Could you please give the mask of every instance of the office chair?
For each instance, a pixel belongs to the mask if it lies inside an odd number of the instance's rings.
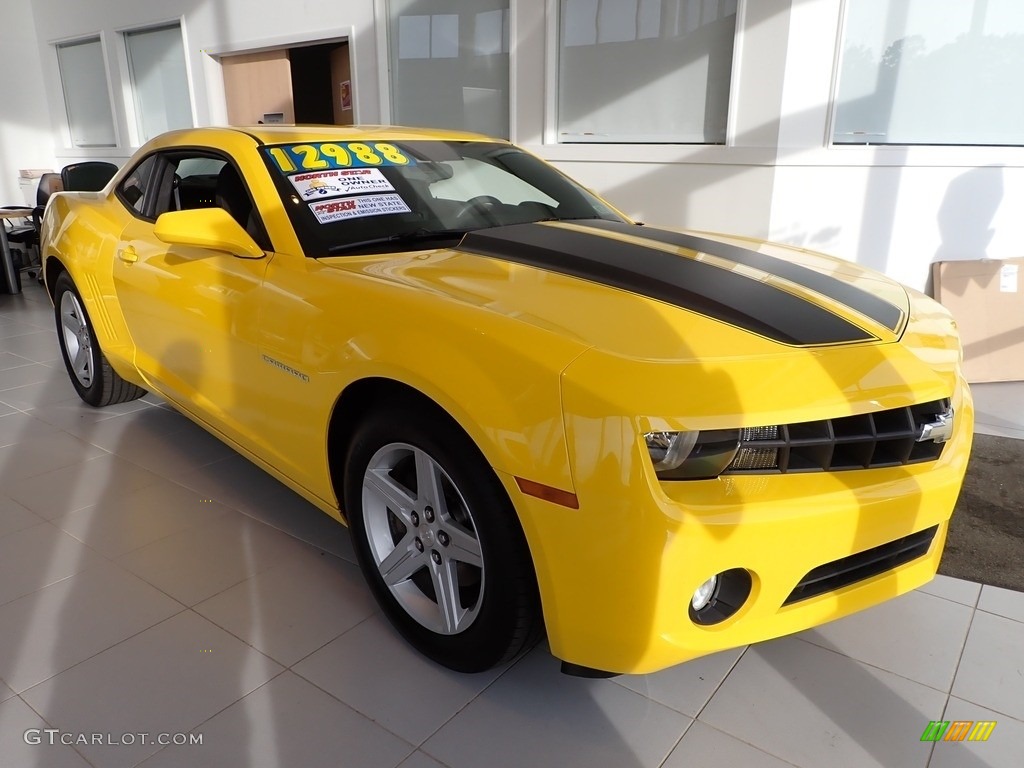
[[[30,270],[38,266],[39,240],[42,216],[49,198],[52,194],[63,190],[60,173],[43,173],[39,180],[36,195],[36,206],[31,210],[32,225],[13,227],[7,234],[8,244],[21,246],[25,251],[29,262],[21,267]]]
[[[86,161],[65,166],[59,174],[65,191],[97,191],[102,190],[119,169],[113,163],[98,161]]]

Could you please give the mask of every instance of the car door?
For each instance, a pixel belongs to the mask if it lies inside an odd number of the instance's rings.
[[[270,256],[247,258],[209,249],[162,243],[153,233],[157,217],[164,212],[226,204],[218,196],[228,177],[234,174],[234,193],[237,197],[241,175],[227,156],[206,150],[174,150],[157,154],[144,193],[146,198],[131,205],[136,214],[121,232],[113,265],[113,280],[124,318],[135,345],[136,365],[157,391],[243,445],[249,445],[259,397],[255,389],[260,292]],[[258,211],[251,207],[251,220],[241,224],[262,235]],[[243,181],[240,193],[252,200]]]

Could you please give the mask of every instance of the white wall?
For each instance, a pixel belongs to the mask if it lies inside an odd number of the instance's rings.
[[[830,147],[829,128],[841,0],[740,0],[728,139],[726,146],[561,145],[554,142],[555,28],[558,0],[511,0],[511,138],[571,173],[629,213],[651,224],[733,232],[773,238],[822,250],[883,270],[916,288],[927,286],[930,262],[940,259],[1024,256],[1024,148],[914,147]],[[32,0],[38,49],[28,51],[29,0],[12,0],[16,23],[0,60],[41,61],[58,163],[86,156],[67,146],[61,90],[52,43],[98,33],[103,36],[112,83],[123,83],[124,53],[119,30],[182,19],[198,125],[227,122],[217,53],[238,52],[352,34],[357,121],[372,124],[388,114],[382,0],[292,0]],[[37,105],[1,123],[6,131],[22,130],[15,144],[2,137],[0,185],[35,152],[33,163],[52,163],[37,132],[41,122]],[[120,162],[132,152],[123,91],[113,93],[120,146],[107,154]],[[13,86],[29,96],[39,93],[40,79],[31,74]]]
[[[920,290],[929,286],[930,263],[937,260],[1021,257],[1024,251],[1024,147],[829,147],[829,120],[841,9],[840,0],[748,0],[740,3],[731,136],[725,147],[606,147],[542,144],[536,110],[522,110],[519,139],[630,213],[651,224],[732,232],[774,239],[828,252],[885,272]],[[553,83],[553,73],[538,74],[534,47],[520,50],[518,72],[536,88]],[[518,28],[528,32],[538,24],[533,18]]]
[[[0,90],[0,206],[24,203],[18,180],[19,169],[36,168],[50,169],[55,166],[54,147],[49,135],[49,118],[31,9],[30,0],[6,0],[3,9],[3,22],[0,26],[0,72],[4,73],[3,86]]]
[[[125,106],[131,95],[120,84],[127,83],[124,46],[120,31],[180,20],[184,34],[186,61],[190,76],[197,125],[223,124],[227,122],[220,66],[216,55],[242,52],[351,35],[350,43],[353,59],[356,116],[365,123],[379,120],[380,110],[373,0],[346,0],[342,2],[300,0],[284,3],[277,0],[81,0],[32,0],[39,53],[48,98],[58,161],[62,164],[86,157],[110,159],[118,163],[130,156],[135,148]],[[103,40],[114,105],[115,121],[120,145],[110,150],[80,150],[69,146],[60,82],[53,43],[98,34]]]

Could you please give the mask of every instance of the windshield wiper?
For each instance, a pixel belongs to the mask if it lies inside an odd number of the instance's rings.
[[[338,244],[328,249],[328,255],[336,255],[365,248],[371,248],[393,244],[403,244],[451,240],[460,240],[466,233],[466,229],[436,230],[419,229],[383,237],[351,243]]]

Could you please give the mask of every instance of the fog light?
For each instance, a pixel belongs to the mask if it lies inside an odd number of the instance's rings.
[[[733,568],[717,574],[705,581],[693,594],[688,611],[691,620],[698,625],[708,626],[720,623],[736,613],[744,604],[750,596],[753,584],[751,573],[742,568]]]
[[[714,575],[698,587],[691,600],[691,605],[694,611],[699,611],[706,607],[711,600],[713,596],[718,583],[718,576]]]

